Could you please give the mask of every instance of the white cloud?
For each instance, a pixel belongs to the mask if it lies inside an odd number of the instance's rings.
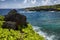
[[[15,4],[10,4],[0,5],[0,9],[12,9],[17,8],[17,9],[26,7],[22,4],[17,4],[19,3]]]
[[[34,0],[24,0],[23,4],[24,3],[30,4],[28,3],[30,3],[34,4],[38,1]]]
[[[30,0],[24,0],[23,3],[13,3],[7,4],[9,3],[4,4],[6,3],[0,5],[0,8],[23,8],[27,7],[38,6],[47,5],[60,4],[60,0],[39,0],[41,1],[33,0],[34,1]],[[16,1],[18,0],[14,0]],[[0,0],[0,1],[1,1],[2,0]]]
[[[40,4],[45,5],[50,5],[51,4],[51,0],[42,0],[42,3]]]
[[[24,3],[27,3],[28,0],[24,0],[23,4]]]
[[[5,0],[0,0],[1,1],[7,1]]]
[[[54,4],[58,3],[56,2],[58,1],[54,1]]]
[[[34,4],[36,3],[36,0],[31,0],[31,3]]]

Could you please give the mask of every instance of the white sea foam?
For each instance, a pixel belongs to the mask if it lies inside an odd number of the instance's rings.
[[[19,13],[33,13],[37,11],[35,11],[19,11]]]
[[[25,13],[25,11],[19,11],[19,13]]]
[[[47,39],[44,40],[54,40],[55,36],[55,35],[48,36],[47,33],[40,30],[42,28],[35,26],[33,26],[33,30],[34,30],[39,34],[43,36],[43,37]]]
[[[54,11],[49,11],[52,12],[56,12]]]

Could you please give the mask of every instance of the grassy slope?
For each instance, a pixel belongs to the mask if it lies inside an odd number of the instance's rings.
[[[37,32],[34,32],[32,27],[29,23],[27,28],[24,28],[21,30],[25,33],[21,33],[20,30],[16,30],[10,29],[10,32],[9,29],[3,29],[2,26],[4,21],[2,20],[0,22],[0,40],[44,40],[44,38],[36,33]],[[3,17],[0,17],[1,20],[2,18]]]

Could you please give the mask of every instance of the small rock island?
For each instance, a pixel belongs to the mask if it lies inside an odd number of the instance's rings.
[[[1,16],[0,14],[0,40],[43,40],[46,39],[42,36],[36,33],[33,29],[31,24],[27,23],[27,17],[26,16],[19,13],[14,9],[12,10],[6,15]]]

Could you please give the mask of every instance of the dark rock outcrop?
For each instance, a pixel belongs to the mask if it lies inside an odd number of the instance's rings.
[[[12,10],[6,15],[5,14],[5,19],[3,20],[7,21],[3,24],[3,28],[8,28],[17,29],[16,25],[17,26],[20,25],[22,29],[23,25],[24,27],[27,26],[26,18],[27,17],[19,13],[14,9]]]
[[[4,22],[3,26],[1,27],[5,28],[17,30],[18,29],[16,23],[17,22],[13,22],[9,21],[8,22]]]
[[[5,21],[9,21],[16,22],[17,25],[26,25],[26,16],[22,15],[18,13],[17,12],[14,8],[13,10],[12,10],[7,14],[9,15],[5,15]]]

